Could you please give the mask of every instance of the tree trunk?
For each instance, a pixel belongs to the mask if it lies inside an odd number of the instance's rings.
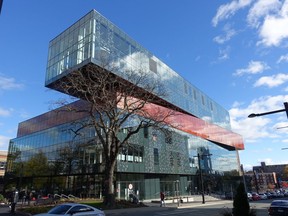
[[[116,203],[115,197],[114,186],[114,173],[116,162],[116,158],[115,160],[108,162],[105,167],[104,184],[104,205],[111,208],[115,207]]]

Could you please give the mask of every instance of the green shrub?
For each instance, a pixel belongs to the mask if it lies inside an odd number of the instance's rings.
[[[237,190],[233,203],[233,216],[249,216],[250,211],[250,207],[246,191],[243,183],[240,183],[237,189]]]
[[[18,212],[29,213],[33,215],[35,214],[44,213],[48,211],[53,207],[55,206],[33,206],[17,207],[16,205],[16,209]]]
[[[242,183],[240,183],[237,189],[237,190],[233,203],[233,208],[231,212],[228,208],[223,209],[220,213],[221,216],[256,216],[256,210],[254,209],[250,209],[250,207],[246,191],[245,192],[244,184]]]
[[[0,194],[0,202],[5,202],[6,200],[2,194]]]

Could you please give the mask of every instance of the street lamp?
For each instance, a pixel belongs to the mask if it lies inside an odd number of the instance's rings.
[[[202,204],[205,204],[204,187],[203,175],[201,166],[200,161],[200,157],[204,158],[202,157],[205,156],[210,156],[213,154],[204,154],[200,155],[198,152],[197,156],[193,156],[198,158],[198,163],[200,175],[201,188],[202,200]]]
[[[179,208],[180,204],[180,200],[181,202],[179,195],[180,195],[179,192],[179,188],[180,190],[179,186],[179,182],[180,184],[179,180],[176,180],[175,183],[175,194],[177,198],[177,204]]]
[[[287,119],[288,117],[288,103],[286,102],[284,102],[284,109],[277,110],[263,113],[259,113],[257,114],[253,113],[248,116],[248,118],[252,118],[260,116],[272,114],[280,112],[286,111]]]

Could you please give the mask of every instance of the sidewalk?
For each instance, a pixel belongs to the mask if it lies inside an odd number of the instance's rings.
[[[203,205],[202,201],[182,202],[184,203],[166,203],[166,207],[173,208],[188,208],[202,206],[212,205],[223,204],[231,204],[234,202],[231,200],[207,200]],[[143,203],[149,207],[157,207],[161,208],[160,205],[160,201],[159,203],[153,202],[145,202]]]
[[[147,211],[147,212],[152,210],[155,209],[155,210],[161,208],[179,208],[177,209],[183,208],[181,209],[187,208],[191,208],[196,207],[203,206],[223,204],[223,206],[230,204],[232,204],[232,201],[230,200],[215,200],[211,201],[206,201],[204,205],[201,201],[187,202],[183,203],[179,203],[179,205],[178,207],[178,203],[166,203],[166,206],[164,207],[160,207],[160,200],[159,203],[155,202],[144,202],[144,204],[148,207],[130,208],[124,209],[120,209],[104,210],[106,216],[110,216],[114,215],[121,214],[129,212],[131,213],[135,212],[135,216],[139,211],[143,212]]]

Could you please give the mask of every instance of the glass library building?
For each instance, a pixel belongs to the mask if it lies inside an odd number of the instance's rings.
[[[142,200],[159,198],[160,191],[165,192],[167,196],[198,194],[200,192],[222,194],[226,192],[231,192],[231,185],[239,178],[240,166],[238,150],[244,150],[244,144],[241,136],[231,131],[229,112],[204,93],[186,80],[95,10],[94,9],[49,42],[49,47],[45,83],[46,87],[57,90],[55,83],[72,72],[89,65],[93,67],[105,67],[102,63],[103,56],[110,56],[110,61],[117,65],[117,71],[106,70],[125,80],[127,70],[132,71],[143,70],[148,71],[151,80],[157,80],[168,94],[160,99],[166,103],[156,105],[170,109],[174,109],[181,114],[174,117],[172,122],[182,126],[173,128],[167,125],[167,132],[160,131],[152,127],[141,129],[131,143],[121,149],[117,159],[115,174],[115,192],[117,198],[124,199],[132,193]],[[7,186],[47,194],[72,194],[79,197],[101,198],[103,194],[103,174],[104,170],[102,149],[87,141],[97,134],[91,129],[86,129],[83,137],[76,137],[71,131],[75,127],[74,121],[85,121],[86,116],[80,113],[73,115],[66,113],[59,115],[54,110],[19,123],[17,137],[11,140],[9,145],[6,172]],[[78,99],[72,106],[85,106],[85,101]],[[120,132],[125,134],[125,128]]]

